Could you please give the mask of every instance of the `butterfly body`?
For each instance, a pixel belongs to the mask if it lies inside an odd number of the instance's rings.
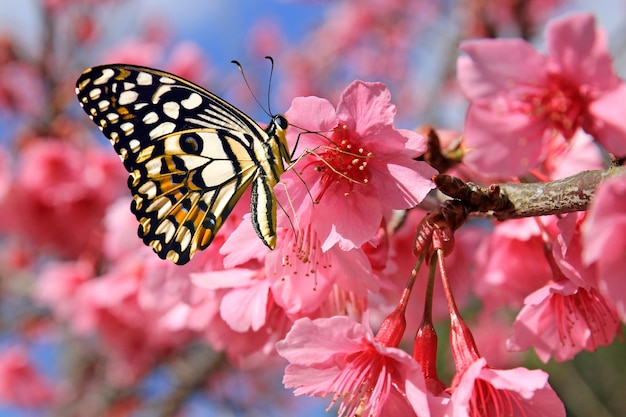
[[[286,140],[287,120],[281,115],[273,116],[267,128],[263,129],[249,117],[229,103],[200,87],[175,75],[149,68],[122,64],[91,67],[81,75],[76,84],[76,91],[81,106],[112,143],[129,174],[128,185],[133,196],[131,210],[139,221],[138,235],[161,257],[178,264],[187,263],[196,251],[207,247],[248,186],[252,186],[251,211],[252,223],[258,235],[268,247],[274,248],[276,239],[276,201],[273,190],[291,159]]]

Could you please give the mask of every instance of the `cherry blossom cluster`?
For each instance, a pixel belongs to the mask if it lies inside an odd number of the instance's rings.
[[[377,11],[338,1],[350,21],[329,19],[305,42],[332,45],[324,56],[306,60],[301,51],[286,49],[284,60],[308,77],[286,79],[285,91],[307,90],[293,99],[285,115],[290,124],[287,140],[296,157],[274,190],[278,201],[276,249],[270,250],[255,236],[244,195],[210,246],[182,267],[160,259],[136,237],[137,223],[129,208],[126,174],[115,153],[85,132],[88,120],[74,121],[71,111],[50,105],[56,121],[45,128],[21,130],[12,152],[0,147],[0,230],[4,235],[0,257],[1,275],[17,280],[30,273],[29,290],[13,290],[41,310],[27,320],[16,317],[20,333],[68,334],[94,345],[90,371],[81,375],[90,384],[56,384],[38,372],[26,349],[17,343],[0,350],[0,403],[59,409],[90,385],[122,390],[115,415],[130,415],[141,406],[133,388],[158,368],[202,345],[224,356],[233,367],[249,371],[284,370],[282,383],[295,394],[326,398],[340,416],[565,416],[565,408],[543,370],[527,369],[513,352],[532,350],[541,361],[565,361],[614,342],[626,321],[626,177],[620,167],[626,158],[626,118],[620,112],[626,100],[626,82],[616,75],[605,34],[590,13],[568,14],[546,24],[544,53],[523,39],[483,38],[460,42],[455,83],[469,104],[462,131],[397,128],[397,103],[409,107],[421,101],[405,90],[396,97],[384,83],[359,81],[345,82],[330,101],[309,77],[327,75],[316,82],[338,81],[318,66],[341,55],[368,75],[388,74],[394,86],[407,76],[410,46],[407,33],[417,37],[426,28],[410,25],[416,12],[441,13],[436,3],[424,9],[407,0],[386,4]],[[460,199],[444,200],[436,191],[437,174],[448,174],[478,184],[548,182],[588,170],[608,170],[616,171],[597,188],[588,211],[501,221],[476,216]],[[46,94],[47,69],[18,60],[12,41],[0,38],[0,111],[17,115],[20,122],[43,112],[41,96],[56,104],[64,94]],[[178,43],[166,53],[166,34],[148,30],[144,36],[115,46],[99,62],[124,62],[162,68],[202,84],[209,71],[201,51],[194,43]],[[487,22],[469,24],[465,36],[488,35],[515,15],[502,4],[489,10]],[[86,19],[75,29],[76,43],[86,48],[100,36],[96,22]],[[47,12],[54,16],[82,1],[44,1]],[[197,387],[219,385],[219,370],[200,375]],[[532,2],[533,16],[548,14],[558,2]],[[4,81],[6,74],[30,87],[25,95]],[[267,34],[253,45],[259,52],[273,43]],[[450,358],[441,355],[439,339],[449,339]],[[339,36],[349,24],[363,28],[349,36]],[[394,50],[383,63],[376,54],[385,49]],[[59,82],[61,90],[74,87],[72,79]],[[377,44],[374,28],[387,34]],[[514,312],[514,319],[502,319],[502,312]],[[435,164],[434,151],[446,161]]]

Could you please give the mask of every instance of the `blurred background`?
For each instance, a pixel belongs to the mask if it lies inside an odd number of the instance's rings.
[[[329,401],[297,397],[282,388],[280,365],[274,373],[236,370],[216,354],[210,377],[179,385],[176,372],[195,364],[194,355],[205,358],[200,346],[149,367],[125,385],[96,385],[106,365],[107,347],[93,334],[76,334],[75,325],[67,325],[58,310],[66,293],[52,285],[42,286],[40,282],[49,262],[82,260],[91,256],[92,238],[85,238],[84,228],[100,221],[117,196],[126,193],[124,176],[107,141],[91,124],[78,105],[74,92],[75,80],[84,69],[98,64],[120,62],[140,64],[171,71],[206,87],[263,123],[268,117],[256,102],[231,59],[240,61],[253,93],[273,112],[284,112],[296,96],[315,95],[336,103],[343,89],[353,80],[380,81],[389,87],[398,112],[396,127],[414,129],[426,124],[461,132],[467,104],[455,84],[457,49],[460,40],[481,37],[522,37],[542,49],[544,24],[551,18],[582,9],[596,14],[598,25],[606,30],[617,73],[626,77],[626,3],[622,0],[417,0],[311,1],[199,0],[3,0],[0,17],[0,198],[11,203],[0,207],[0,342],[0,416],[131,416],[261,416],[324,415]],[[570,416],[626,416],[626,350],[621,340],[594,353],[582,352],[572,362],[542,364],[532,352],[523,356],[524,366],[543,368],[551,374],[551,383],[566,404]],[[47,205],[54,195],[46,178],[36,178],[56,172],[54,166],[43,171],[36,157],[26,160],[25,151],[44,138],[62,138],[81,149],[73,158],[100,170],[100,182],[84,185],[94,193],[78,211],[52,212]],[[272,75],[266,55],[274,57],[275,67]],[[58,149],[59,154],[67,158],[69,150]],[[48,302],[57,290],[56,304]]]

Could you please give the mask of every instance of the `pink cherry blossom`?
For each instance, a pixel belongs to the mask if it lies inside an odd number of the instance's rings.
[[[39,407],[51,404],[54,394],[51,382],[41,376],[31,362],[26,351],[20,347],[14,346],[5,349],[0,352],[0,402],[16,405],[22,407]]]
[[[518,351],[533,347],[541,360],[547,362],[552,354],[557,361],[569,360],[582,350],[594,351],[599,346],[605,346],[611,343],[619,331],[620,326],[616,311],[597,289],[595,270],[584,265],[582,261],[582,249],[580,241],[580,220],[585,217],[576,213],[570,213],[558,222],[560,232],[553,245],[554,268],[552,281],[525,298],[524,305],[513,324],[514,334],[507,342],[507,349]]]
[[[291,326],[292,322],[281,308],[271,301],[267,290],[263,291],[256,287],[251,286],[247,288],[235,289],[229,291],[223,290],[209,291],[207,296],[208,306],[213,305],[218,306],[217,314],[213,315],[210,321],[197,328],[198,333],[215,351],[224,352],[230,362],[236,366],[248,369],[266,367],[271,363],[278,363],[274,345],[286,335]],[[243,299],[251,299],[259,304],[259,300],[265,301],[264,305],[247,308],[234,302]],[[262,309],[264,310],[261,319],[252,316]],[[258,281],[257,286],[263,286],[268,281]],[[223,277],[227,278],[228,272],[224,271]],[[198,306],[193,306],[193,310],[198,310]]]
[[[29,116],[39,114],[43,111],[44,103],[41,97],[45,96],[45,86],[39,69],[31,63],[15,60],[10,60],[7,62],[0,62],[0,110],[5,111],[14,111]],[[10,56],[15,53],[11,49],[14,47],[5,39],[0,39],[0,60],[4,54]]]
[[[11,186],[13,181],[12,168],[10,162],[10,156],[6,149],[0,147],[0,231],[5,232],[13,228],[12,222],[10,220],[11,216],[10,197]]]
[[[355,81],[346,88],[341,96],[336,111],[328,101],[315,97],[296,98],[286,115],[292,125],[318,134],[307,134],[297,135],[301,130],[290,129],[290,146],[304,151],[302,159],[297,162],[295,168],[310,190],[303,200],[293,202],[297,206],[304,204],[311,210],[311,225],[318,234],[323,252],[337,244],[344,250],[359,247],[374,236],[384,216],[388,216],[392,209],[405,209],[416,205],[433,186],[430,178],[436,172],[425,163],[412,160],[425,151],[425,140],[415,132],[394,129],[393,121],[396,110],[390,102],[390,93],[383,84]],[[316,204],[311,208],[311,195]]]
[[[521,305],[526,295],[545,285],[551,276],[551,269],[544,255],[544,243],[540,235],[540,231],[534,218],[505,221],[497,225],[492,233],[481,244],[477,252],[478,262],[477,272],[473,273],[475,290],[485,304],[486,311],[490,312],[506,305],[516,307]]]
[[[105,230],[103,238],[103,252],[107,259],[112,262],[117,262],[122,260],[127,257],[137,254],[149,254],[153,251],[145,245],[137,235],[137,221],[135,217],[129,209],[131,200],[128,196],[117,200],[108,206],[104,219],[104,224]]]
[[[546,157],[541,167],[549,179],[555,180],[574,175],[582,171],[589,170],[600,170],[606,168],[601,151],[598,146],[594,143],[593,137],[579,129],[569,141],[567,141],[561,137],[556,137],[548,143]]]
[[[74,304],[74,313],[70,318],[71,329],[81,334],[98,334],[112,361],[112,365],[107,371],[112,383],[123,386],[135,380],[154,365],[154,361],[173,352],[187,342],[191,334],[187,329],[173,330],[168,327],[164,317],[173,303],[172,296],[162,304],[155,303],[151,297],[146,297],[146,281],[168,273],[166,262],[152,256],[146,260],[130,259],[119,264],[105,275],[98,277],[82,284],[74,297],[61,301]]]
[[[457,372],[448,391],[452,393],[448,406],[447,416],[462,417],[482,417],[515,416],[519,417],[538,416],[565,416],[564,406],[548,383],[548,374],[539,370],[534,371],[523,368],[504,370],[496,369],[488,365],[486,359],[480,355],[470,329],[458,313],[452,300],[451,304],[451,321],[450,340],[452,353]]]
[[[121,191],[126,177],[117,157],[109,152],[102,150],[83,150],[71,143],[52,139],[42,139],[34,142],[24,149],[21,155],[21,161],[12,190],[12,198],[6,201],[5,215],[11,215],[13,231],[27,236],[40,247],[52,250],[64,256],[76,256],[88,250],[99,250],[99,240],[102,229],[101,221],[107,207]]]
[[[524,352],[513,352],[507,348],[506,341],[511,335],[511,331],[513,318],[506,314],[496,314],[480,317],[474,322],[472,322],[472,332],[475,338],[477,347],[480,352],[482,357],[486,359],[490,366],[501,369],[510,368],[521,365],[526,356]]]
[[[504,177],[520,175],[537,166],[546,156],[547,147],[555,135],[561,135],[569,141],[580,127],[588,132],[609,151],[621,156],[626,154],[626,119],[617,116],[614,103],[626,100],[626,86],[614,73],[604,33],[596,28],[593,15],[580,13],[554,21],[546,28],[547,55],[540,54],[524,41],[519,39],[476,40],[463,42],[460,48],[466,55],[458,59],[458,79],[463,92],[471,102],[467,115],[465,130],[466,163],[482,173]]]
[[[614,340],[619,328],[619,323],[616,313],[599,293],[593,288],[586,290],[567,280],[549,284],[528,296],[522,309],[514,322],[514,335],[507,340],[507,348],[514,351],[524,350],[532,347],[542,361],[547,362],[552,354],[557,362],[571,359],[582,350],[594,351],[599,346],[606,346]]]
[[[192,273],[191,278],[196,285],[213,290],[224,289],[221,296],[220,315],[225,322],[234,330],[240,332],[251,330],[256,331],[265,325],[269,306],[270,284],[265,275],[265,271],[258,262],[249,262],[246,268],[239,267],[216,271],[210,271],[199,273]]]
[[[295,318],[310,314],[317,309],[332,296],[343,292],[347,298],[359,300],[364,304],[369,292],[378,292],[379,284],[373,275],[369,261],[361,249],[342,250],[338,247],[331,248],[326,252],[321,251],[320,245],[315,239],[315,235],[311,236],[311,241],[306,243],[304,251],[296,246],[297,238],[294,234],[287,230],[282,240],[282,244],[266,257],[266,270],[271,272],[268,276],[276,302],[284,308],[289,315]],[[329,315],[338,314],[345,310],[340,303],[338,311],[328,311]]]
[[[394,347],[387,347],[375,340],[372,330],[366,320],[360,324],[347,317],[335,316],[335,317],[312,320],[307,318],[297,320],[285,339],[276,344],[276,348],[279,354],[290,362],[285,371],[283,382],[286,388],[294,388],[294,395],[326,396],[332,394],[332,403],[339,402],[339,416],[350,416],[359,411],[360,415],[374,417],[390,415],[410,416],[415,415],[404,394],[405,386],[409,380],[417,392],[413,392],[416,403],[428,404],[423,377],[415,360],[405,352]],[[419,415],[431,415],[426,405]]]
[[[478,358],[462,373],[456,376],[452,388],[452,394],[446,415],[452,417],[496,417],[500,416],[523,417],[556,417],[565,416],[565,408],[554,391],[548,383],[548,374],[540,370],[529,370],[525,368],[516,368],[508,370],[495,369],[488,366],[484,358]]]
[[[269,282],[272,300],[293,320],[313,314],[323,306],[330,307],[329,300],[333,299],[335,308],[326,309],[323,316],[341,314],[348,309],[347,304],[360,304],[359,311],[363,309],[369,292],[378,292],[380,283],[372,273],[371,266],[367,256],[361,248],[345,250],[335,246],[326,251],[322,251],[318,235],[312,227],[308,225],[311,214],[311,210],[298,217],[299,227],[296,234],[282,212],[278,212],[278,223],[286,226],[279,226],[277,232],[278,237],[275,249],[270,251],[258,239],[249,221],[243,221],[225,243],[220,252],[225,256],[224,265],[229,270],[233,268],[249,267],[250,262],[264,262],[262,276]],[[284,196],[284,189],[277,187],[277,194],[280,198]]]
[[[77,312],[75,303],[66,301],[75,299],[82,285],[94,278],[94,270],[93,266],[83,261],[74,261],[72,262],[59,262],[48,264],[42,272],[37,282],[35,295],[38,300],[51,308],[58,318],[64,320],[70,320]]]
[[[626,258],[624,254],[626,250],[626,177],[621,176],[606,180],[597,190],[586,220],[582,227],[583,251],[582,257],[586,264],[594,263],[597,270],[598,287],[601,293],[615,306],[622,321],[626,323],[626,287],[623,273],[626,269]]]

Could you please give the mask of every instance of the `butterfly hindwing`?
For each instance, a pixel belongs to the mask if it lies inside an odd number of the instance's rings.
[[[201,250],[208,246],[232,209],[256,174],[257,167],[250,158],[232,161],[232,148],[237,146],[237,141],[218,138],[222,132],[204,130],[200,132],[187,131],[170,135],[162,139],[158,155],[149,157],[148,162],[144,164],[138,163],[129,177],[129,187],[133,195],[131,210],[140,222],[139,236],[160,255],[177,263],[186,263],[196,250]],[[212,145],[208,148],[196,154],[175,145],[184,142],[198,141]],[[166,151],[162,152],[161,146],[165,147]]]
[[[126,65],[106,65],[86,70],[77,81],[77,93],[81,106],[112,143],[129,173],[128,185],[133,195],[131,209],[140,223],[138,234],[161,257],[179,264],[187,263],[196,251],[207,247],[249,184],[254,181],[263,183],[263,199],[269,200],[271,213],[252,214],[253,219],[261,217],[261,224],[254,224],[257,233],[267,245],[273,247],[275,240],[275,198],[272,189],[283,170],[283,159],[289,159],[284,138],[285,120],[283,126],[274,121],[283,116],[276,116],[267,132],[246,115],[225,101],[196,85],[171,74],[149,68]]]

